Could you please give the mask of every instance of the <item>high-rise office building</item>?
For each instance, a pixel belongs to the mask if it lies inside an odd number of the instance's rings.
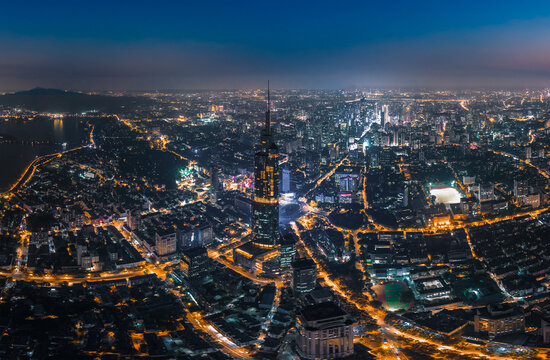
[[[295,235],[291,231],[282,237],[280,241],[280,263],[281,271],[289,271],[292,267],[292,263],[296,254],[296,242],[297,240]]]
[[[290,191],[290,169],[286,168],[285,167],[282,171],[282,192],[285,193],[289,193]]]
[[[195,281],[202,280],[209,272],[210,267],[208,254],[206,248],[202,247],[198,247],[189,249],[182,251],[180,263],[180,267],[183,273],[189,281]]]
[[[233,250],[233,257],[236,263],[250,270],[271,276],[280,271],[279,249],[277,245],[279,236],[279,204],[278,200],[279,190],[278,148],[274,141],[272,128],[270,122],[270,101],[268,88],[268,108],[265,115],[265,125],[261,132],[261,140],[255,155],[255,174],[254,195],[252,203],[252,239]]]
[[[360,122],[366,122],[367,118],[367,103],[365,98],[363,96],[360,101],[360,109],[359,118]]]
[[[389,110],[388,105],[384,105],[382,106],[381,115],[381,127],[384,128],[386,124],[390,123],[389,122]]]
[[[215,166],[213,166],[210,170],[210,192],[211,202],[215,204],[217,202],[219,195],[220,185],[219,170],[220,169]]]
[[[254,197],[252,207],[253,242],[257,245],[264,247],[275,247],[279,234],[279,218],[278,187],[279,174],[278,165],[278,148],[274,140],[274,133],[270,123],[270,105],[269,88],[268,90],[268,108],[265,115],[265,125],[261,132],[261,141],[258,150],[255,155],[255,170]]]
[[[315,289],[317,277],[317,271],[315,262],[313,260],[306,258],[296,259],[292,264],[293,274],[292,280],[292,284],[294,292],[301,295],[304,295]]]

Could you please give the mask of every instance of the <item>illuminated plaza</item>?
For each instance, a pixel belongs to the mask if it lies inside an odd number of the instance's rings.
[[[460,203],[461,196],[457,189],[450,187],[445,187],[441,188],[430,188],[430,194],[436,197],[436,203],[441,204],[455,204]]]

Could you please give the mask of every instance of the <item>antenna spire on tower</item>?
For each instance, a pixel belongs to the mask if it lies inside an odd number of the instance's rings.
[[[268,79],[267,96],[267,107],[265,123],[265,127],[269,132],[270,124],[270,92],[269,81]]]

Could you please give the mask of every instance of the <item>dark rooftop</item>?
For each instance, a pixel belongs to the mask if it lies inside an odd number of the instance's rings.
[[[337,317],[346,315],[346,312],[342,310],[339,306],[332,302],[327,302],[323,303],[305,306],[301,311],[302,316],[308,321],[315,321]]]
[[[182,251],[184,255],[190,258],[195,258],[193,257],[201,256],[207,253],[206,249],[203,247],[193,247],[195,248],[186,249]]]
[[[315,262],[311,259],[307,258],[301,258],[292,262],[292,267],[295,269],[305,269],[312,268],[316,267],[316,266]]]

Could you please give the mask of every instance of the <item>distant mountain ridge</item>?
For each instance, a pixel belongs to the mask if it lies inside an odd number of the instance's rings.
[[[19,91],[12,94],[17,95],[72,95],[79,94],[84,95],[84,94],[67,90],[58,89],[50,88],[35,87],[34,89]]]
[[[12,107],[20,107],[26,109],[44,112],[54,112],[77,113],[93,110],[104,112],[114,112],[135,107],[144,104],[152,102],[148,98],[124,96],[91,95],[77,92],[58,89],[42,88],[38,87],[33,89],[2,95],[0,97],[0,105]]]

